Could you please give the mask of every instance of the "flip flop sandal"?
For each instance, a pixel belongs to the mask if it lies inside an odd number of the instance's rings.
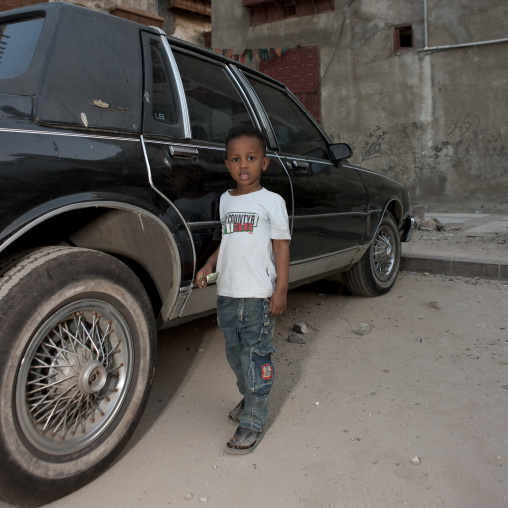
[[[235,435],[228,441],[226,451],[233,454],[245,454],[253,452],[261,440],[262,436],[262,432],[257,432],[245,427],[239,426],[236,430]]]
[[[242,399],[235,408],[231,410],[229,414],[228,419],[231,423],[239,423],[240,421],[239,417],[240,417],[244,410],[245,404],[245,399]]]

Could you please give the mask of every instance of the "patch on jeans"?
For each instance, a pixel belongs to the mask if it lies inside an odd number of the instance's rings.
[[[269,364],[264,364],[261,369],[262,377],[263,380],[267,380],[272,379],[273,375],[273,369],[271,365]]]

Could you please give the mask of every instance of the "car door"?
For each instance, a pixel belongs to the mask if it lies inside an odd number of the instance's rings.
[[[367,206],[367,199],[365,187],[354,168],[337,165],[331,160],[329,152],[329,141],[319,128],[294,97],[284,89],[246,73],[248,79],[264,106],[279,146],[279,155],[291,178],[294,196],[294,222],[291,249],[293,261],[301,261],[322,256],[339,256],[338,264],[343,266],[349,264],[364,236]]]
[[[145,81],[144,135],[147,157],[154,186],[172,203],[164,220],[171,222],[180,220],[191,239],[192,259],[185,260],[184,281],[190,292],[195,271],[201,267],[215,250],[220,241],[219,203],[221,194],[235,185],[224,163],[226,158],[225,141],[231,127],[241,124],[260,125],[256,115],[226,62],[169,44],[167,39],[144,34],[144,51],[146,66]],[[272,186],[290,188],[288,176],[281,166],[279,158],[272,150],[267,153],[270,162],[264,184],[269,190]],[[192,306],[186,305],[185,313],[194,313],[215,304],[215,298]],[[199,290],[200,299],[207,292]]]

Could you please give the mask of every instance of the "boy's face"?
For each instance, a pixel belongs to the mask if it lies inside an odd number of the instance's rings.
[[[227,147],[227,159],[225,163],[232,177],[238,185],[236,190],[238,194],[245,194],[262,189],[260,182],[261,173],[266,170],[269,160],[264,154],[261,143],[257,137],[245,135],[230,140]]]

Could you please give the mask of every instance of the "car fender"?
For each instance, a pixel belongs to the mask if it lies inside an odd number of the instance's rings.
[[[0,246],[0,252],[5,250],[7,254],[26,248],[57,243],[93,249],[111,254],[123,260],[133,268],[144,284],[152,287],[156,292],[159,303],[154,306],[160,322],[165,322],[176,316],[184,301],[185,289],[190,286],[191,281],[183,281],[183,266],[192,262],[192,251],[186,229],[176,215],[171,219],[154,207],[147,208],[124,200],[100,198],[96,196],[92,201],[90,196],[76,195],[62,198],[44,204],[44,211],[35,209],[18,218],[14,224],[18,226],[4,241]],[[58,228],[62,229],[62,237],[51,232]]]

